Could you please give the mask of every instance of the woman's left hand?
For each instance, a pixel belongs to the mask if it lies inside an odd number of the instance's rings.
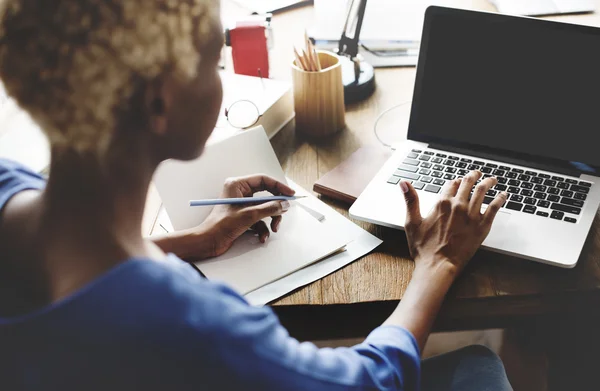
[[[210,214],[200,226],[188,230],[171,233],[161,238],[153,238],[154,242],[165,252],[171,252],[186,260],[198,260],[221,255],[230,249],[236,239],[250,229],[256,232],[262,244],[267,241],[272,231],[277,232],[280,226],[283,214],[289,209],[290,205],[289,201],[273,201],[260,204],[232,205],[218,205],[214,207]],[[267,191],[274,195],[292,196],[296,192],[286,185],[268,176],[259,174],[250,176],[227,179],[220,198],[231,198],[252,197],[256,192]],[[262,219],[271,217],[270,228]]]

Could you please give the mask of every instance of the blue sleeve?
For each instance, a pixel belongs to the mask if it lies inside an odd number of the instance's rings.
[[[311,343],[300,343],[291,337],[270,308],[252,307],[234,291],[222,286],[219,297],[203,303],[211,316],[210,337],[213,357],[234,373],[246,375],[244,382],[248,389],[325,390],[418,390],[420,382],[420,353],[414,337],[405,329],[386,325],[375,329],[363,343],[350,348],[320,349]]]
[[[16,194],[22,191],[34,189],[36,190],[45,188],[45,179],[41,176],[22,165],[9,160],[0,158],[0,212],[1,212],[6,203]]]

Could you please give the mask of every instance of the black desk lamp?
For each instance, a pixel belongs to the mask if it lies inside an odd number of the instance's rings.
[[[366,8],[367,0],[349,0],[346,20],[340,40],[337,54],[341,57],[345,100],[346,103],[350,103],[360,101],[369,97],[375,89],[375,79],[373,66],[361,60],[358,53],[359,47],[359,38]]]

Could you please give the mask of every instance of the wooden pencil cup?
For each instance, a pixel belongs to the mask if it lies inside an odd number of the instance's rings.
[[[345,110],[341,63],[338,57],[332,53],[323,51],[317,51],[321,65],[322,70],[310,72],[302,69],[293,62],[292,67],[295,111],[296,129],[300,132],[313,137],[323,137],[334,133],[345,128]]]

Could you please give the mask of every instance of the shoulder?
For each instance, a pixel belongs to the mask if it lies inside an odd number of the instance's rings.
[[[139,317],[145,318],[154,324],[171,323],[169,327],[177,326],[179,332],[194,334],[226,334],[225,328],[234,328],[237,322],[230,322],[234,317],[244,318],[256,308],[250,306],[242,296],[224,284],[204,279],[191,265],[170,254],[165,261],[130,260],[118,271],[98,281],[97,286],[90,290],[88,298],[102,306],[106,305],[111,306],[107,310],[119,312],[132,310],[132,304]]]

